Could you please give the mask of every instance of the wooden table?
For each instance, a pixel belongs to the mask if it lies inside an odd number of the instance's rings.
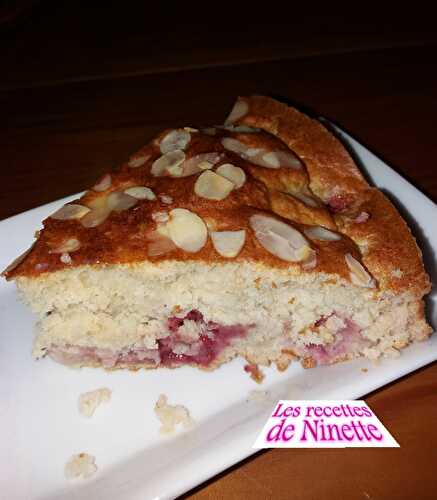
[[[80,12],[52,11],[51,22],[44,17],[45,4],[34,12],[35,22],[25,21],[6,33],[0,51],[3,75],[0,85],[0,138],[2,189],[0,193],[0,219],[86,188],[105,170],[116,165],[163,127],[181,125],[212,124],[222,121],[237,95],[259,93],[282,96],[339,124],[395,168],[432,199],[437,200],[437,140],[436,136],[437,98],[436,38],[431,32],[407,34],[402,31],[387,33],[381,27],[370,36],[365,28],[347,33],[317,31],[303,41],[296,30],[288,37],[281,35],[281,30],[268,25],[264,44],[256,44],[256,30],[245,38],[221,39],[204,28],[190,37],[181,37],[182,31],[172,31],[161,47],[149,45],[160,38],[156,32],[147,39],[125,29],[113,44],[99,45],[98,37],[92,38],[91,20],[84,29],[85,46],[77,47],[70,36],[79,19]],[[437,497],[437,364],[433,364],[367,396],[366,400],[401,445],[400,449],[280,450],[260,453],[188,493],[184,498],[207,499],[297,498],[302,499],[420,499]],[[436,279],[435,258],[426,250],[425,256],[429,270]]]

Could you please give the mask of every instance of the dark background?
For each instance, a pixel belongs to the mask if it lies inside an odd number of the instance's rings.
[[[435,90],[437,81],[435,64],[437,37],[434,16],[419,9],[388,11],[363,6],[334,13],[331,8],[321,11],[315,6],[284,11],[282,7],[254,6],[238,17],[235,4],[203,4],[193,12],[193,4],[186,3],[154,5],[152,11],[148,2],[66,2],[40,1],[2,2],[0,9],[0,140],[2,185],[6,194],[0,195],[0,219],[85,188],[104,170],[112,168],[164,126],[221,122],[238,94],[263,93],[287,98],[301,107],[336,121],[381,154],[405,175],[420,161],[420,168],[427,172],[434,168],[435,146],[433,124],[437,109]],[[419,186],[431,196],[436,195],[436,177]],[[386,132],[395,124],[399,141],[386,141]]]

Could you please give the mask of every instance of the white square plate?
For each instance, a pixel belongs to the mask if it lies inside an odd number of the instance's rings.
[[[243,371],[244,362],[238,359],[209,374],[193,369],[106,372],[99,369],[72,370],[46,359],[36,362],[30,357],[35,318],[19,300],[13,283],[0,279],[0,497],[7,499],[132,499],[172,498],[186,491],[253,453],[252,446],[277,399],[355,399],[437,359],[437,335],[428,341],[408,347],[399,359],[383,361],[376,367],[364,359],[305,371],[297,362],[281,375],[274,368],[265,370],[266,379],[260,388]],[[436,274],[435,257],[437,250],[437,206],[414,187],[352,138],[338,131],[374,184],[385,191],[401,208],[422,248],[429,273]],[[29,211],[0,222],[1,269],[30,245],[34,231],[40,227],[40,221],[74,196]],[[182,404],[188,407],[197,424],[193,430],[168,438],[161,437],[153,408],[160,393],[168,394],[169,404]],[[86,452],[95,456],[99,471],[89,480],[67,481],[64,477],[64,464],[72,454]],[[77,413],[77,398],[80,393],[103,386],[111,388],[113,392],[111,403],[100,407],[92,419],[85,419]],[[252,389],[269,390],[269,398],[261,403],[247,399]],[[435,296],[428,299],[429,319],[436,325]],[[360,370],[364,367],[369,368],[366,374]]]

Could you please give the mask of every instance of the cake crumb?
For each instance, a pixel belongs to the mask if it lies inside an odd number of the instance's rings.
[[[267,400],[269,396],[269,392],[268,391],[258,390],[252,390],[248,393],[247,400],[247,401],[262,402],[266,401]]]
[[[83,478],[87,478],[93,475],[97,471],[97,467],[95,463],[95,457],[86,453],[74,454],[66,464],[64,469],[65,477],[68,479],[73,479],[81,477]]]
[[[245,365],[244,369],[256,383],[261,384],[265,377],[263,373],[259,368],[257,364],[251,364]]]
[[[89,418],[93,415],[95,411],[100,404],[104,402],[109,402],[111,398],[111,390],[107,388],[101,388],[96,390],[84,393],[79,396],[78,404],[79,412],[84,416]]]
[[[170,435],[175,433],[177,424],[181,424],[186,429],[191,428],[194,424],[194,420],[192,419],[188,410],[184,405],[168,405],[168,400],[166,395],[162,394],[161,393],[155,405],[154,411],[161,423],[160,433],[164,435]]]
[[[363,373],[367,373],[368,371],[368,369],[366,368],[361,368],[361,370]]]

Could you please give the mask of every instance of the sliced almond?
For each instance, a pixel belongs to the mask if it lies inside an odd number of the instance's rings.
[[[375,281],[362,265],[362,264],[355,259],[349,252],[345,256],[345,260],[348,267],[351,272],[350,275],[352,282],[357,285],[369,288],[373,288],[377,285]]]
[[[118,212],[129,209],[137,203],[137,199],[123,192],[116,191],[109,194],[107,200],[107,205],[109,210],[113,210]]]
[[[225,122],[226,125],[231,124],[235,122],[240,119],[248,113],[249,109],[249,107],[246,101],[241,99],[238,99],[235,104]]]
[[[255,233],[255,235],[260,244],[269,252],[283,260],[294,262],[308,260],[314,253],[307,241],[302,234],[291,226],[274,218],[260,214],[255,214],[250,217],[250,224]]]
[[[190,131],[177,129],[170,132],[164,137],[160,143],[160,150],[162,154],[165,154],[173,151],[180,150],[184,150],[190,141],[191,139]]]
[[[249,148],[244,144],[236,139],[229,137],[224,137],[221,142],[224,148],[229,151],[233,152],[241,156],[246,154],[248,149],[252,149],[250,148]]]
[[[280,162],[278,157],[276,153],[274,152],[269,152],[262,155],[262,161],[272,168],[279,168],[280,166]]]
[[[312,239],[324,241],[337,241],[341,239],[341,236],[337,233],[331,231],[323,227],[319,226],[314,226],[304,230],[305,235]]]
[[[69,238],[63,242],[55,248],[50,250],[50,253],[60,253],[73,252],[79,249],[81,245],[80,244],[79,240],[75,238]]]
[[[250,158],[251,162],[257,165],[269,168],[274,168],[274,169],[282,167],[297,169],[301,168],[301,162],[293,153],[284,151],[275,151],[267,152],[263,150],[260,153]]]
[[[62,253],[60,257],[60,261],[63,263],[68,265],[72,263],[72,261],[71,257],[69,253]]]
[[[232,258],[238,255],[244,245],[246,233],[245,230],[241,230],[237,231],[232,231],[210,232],[213,245],[217,252],[224,257],[228,258]]]
[[[150,157],[150,155],[140,155],[131,158],[128,163],[128,166],[132,168],[137,168],[145,164],[146,162]]]
[[[209,153],[204,153],[194,156],[187,160],[183,164],[183,171],[182,176],[185,177],[191,175],[196,174],[204,170],[207,170],[211,168],[220,160],[220,154],[216,152]]]
[[[167,212],[153,212],[151,216],[154,221],[159,223],[163,223],[168,221],[169,217]]]
[[[85,215],[80,221],[80,222],[84,227],[89,228],[95,227],[101,224],[106,220],[111,211],[106,208],[95,208]]]
[[[203,170],[207,170],[211,169],[214,165],[214,164],[208,161],[202,161],[198,164],[198,168],[203,171]]]
[[[299,169],[302,168],[302,163],[300,159],[291,151],[278,151],[274,152],[275,155],[278,160],[281,167],[286,167],[295,169]]]
[[[254,164],[268,168],[275,168],[285,167],[297,169],[302,168],[302,165],[299,159],[290,151],[270,151],[260,148],[255,148],[247,146],[242,142],[230,137],[224,137],[221,142],[224,148],[237,154],[246,160]]]
[[[162,234],[158,231],[154,231],[147,236],[148,242],[147,252],[149,256],[154,257],[162,255],[176,249],[176,246],[171,239],[167,236]]]
[[[155,200],[156,196],[150,188],[143,186],[134,186],[124,190],[124,193],[137,199]]]
[[[237,154],[244,159],[254,164],[268,168],[280,168],[280,163],[275,153],[267,151],[261,148],[254,148],[247,146],[242,142],[232,138],[226,137],[221,141],[224,148]]]
[[[182,177],[183,173],[183,169],[182,165],[173,165],[175,166],[168,167],[166,170],[166,171],[170,176],[175,177]]]
[[[212,200],[222,200],[227,197],[234,187],[233,183],[224,177],[208,170],[201,174],[196,181],[194,188],[196,194],[201,197]]]
[[[246,180],[246,175],[244,170],[229,163],[227,163],[220,166],[216,169],[216,173],[232,182],[237,190],[238,189],[243,186]]]
[[[309,196],[302,193],[287,193],[289,194],[295,198],[296,198],[301,201],[305,204],[314,208],[319,207],[319,203],[313,198]]]
[[[262,155],[266,152],[261,148],[248,148],[244,153],[245,156],[249,158],[252,158],[261,155]]]
[[[182,164],[185,160],[185,153],[181,150],[174,150],[176,151],[171,151],[163,155],[153,162],[151,169],[151,174],[155,176],[166,175],[168,168],[176,167]]]
[[[62,207],[49,217],[58,220],[63,220],[80,219],[90,211],[88,207],[78,204],[67,204]]]
[[[188,252],[197,252],[204,246],[207,240],[207,228],[204,222],[197,214],[185,209],[174,209],[170,211],[170,218],[166,225],[171,239],[176,246]]]
[[[160,195],[159,197],[162,203],[169,204],[173,203],[173,198],[171,196],[165,195]]]
[[[107,173],[93,188],[94,191],[101,192],[106,190],[111,186],[112,182],[111,176]]]

